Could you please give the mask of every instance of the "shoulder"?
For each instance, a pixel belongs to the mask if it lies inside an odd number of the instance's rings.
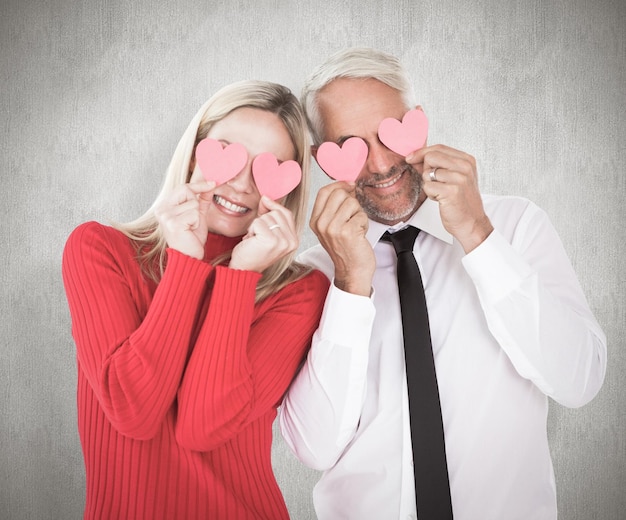
[[[293,291],[301,293],[304,292],[319,295],[321,294],[325,296],[328,290],[329,284],[329,280],[319,269],[312,269],[305,275],[287,286]]]
[[[547,218],[546,213],[533,202],[526,198],[519,196],[507,196],[483,195],[482,198],[485,211],[495,227],[515,227],[524,221],[533,218]]]
[[[541,236],[556,237],[556,232],[547,213],[532,201],[523,197],[515,196],[503,196],[483,195],[483,201],[485,210],[494,227],[512,244],[525,244],[536,239]]]
[[[120,231],[110,226],[104,225],[94,221],[89,221],[78,226],[72,231],[67,240],[64,249],[63,257],[64,263],[77,259],[77,261],[84,262],[92,260],[96,257],[116,257],[118,260],[135,258],[136,252],[131,240]]]
[[[313,269],[301,277],[291,282],[276,292],[269,296],[260,303],[260,309],[262,313],[271,308],[282,309],[292,314],[299,314],[312,316],[320,312],[327,295],[329,284],[329,280],[323,273],[318,270]]]
[[[75,247],[95,245],[100,242],[106,242],[112,244],[117,243],[130,245],[130,239],[120,231],[110,226],[104,225],[94,221],[91,221],[81,224],[72,231],[67,240],[66,247]]]
[[[482,197],[483,203],[487,213],[509,212],[513,210],[518,213],[522,213],[529,208],[537,206],[534,203],[525,197],[517,196],[507,196],[499,195],[483,194]]]
[[[312,267],[322,272],[328,280],[332,279],[334,276],[334,266],[332,260],[324,248],[319,244],[306,250],[297,256],[297,261],[301,263]]]

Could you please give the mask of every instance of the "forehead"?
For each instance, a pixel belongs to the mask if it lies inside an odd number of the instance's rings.
[[[389,117],[401,119],[408,109],[400,92],[384,83],[372,78],[365,79],[337,78],[320,90],[317,101],[324,131],[324,139],[333,141],[352,136],[358,136],[365,139],[377,134],[378,126],[383,119]]]
[[[282,161],[287,160],[295,156],[295,148],[288,130],[278,115],[272,112],[252,107],[242,107],[232,111],[222,119],[213,124],[207,136],[211,138],[225,141],[231,143],[237,142],[243,144],[252,156],[265,152],[271,152]]]

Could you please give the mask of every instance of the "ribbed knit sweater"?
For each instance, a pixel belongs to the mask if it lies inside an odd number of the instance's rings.
[[[72,332],[77,348],[78,386],[77,391],[78,425],[86,469],[85,519],[185,519],[288,519],[287,509],[271,467],[272,424],[278,404],[303,359],[320,316],[328,286],[327,278],[316,270],[255,305],[255,291],[260,273],[210,265],[207,261],[232,248],[238,240],[209,234],[203,262],[168,248],[165,272],[158,284],[143,277],[132,242],[118,230],[91,221],[78,227],[69,237],[64,251],[62,271],[72,320]]]

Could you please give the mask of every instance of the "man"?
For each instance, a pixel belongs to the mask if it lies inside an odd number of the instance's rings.
[[[280,417],[281,430],[289,446],[303,463],[324,473],[314,491],[315,508],[319,519],[415,519],[420,501],[414,487],[413,458],[401,315],[396,276],[396,255],[390,243],[379,240],[387,230],[398,231],[408,224],[420,229],[413,250],[424,285],[445,442],[451,501],[455,520],[555,519],[557,514],[555,483],[547,439],[548,396],[567,407],[582,406],[594,397],[603,383],[606,363],[606,340],[587,303],[558,237],[544,212],[523,198],[483,196],[479,193],[475,159],[468,154],[442,145],[426,146],[404,157],[383,146],[377,134],[380,121],[391,116],[399,120],[413,106],[410,84],[397,58],[370,49],[352,49],[336,54],[314,72],[304,87],[303,100],[310,120],[315,148],[326,140],[340,144],[352,136],[365,140],[369,154],[356,182],[335,182],[319,190],[310,223],[321,244],[302,254],[301,260],[322,269],[333,282],[309,356],[285,398]]]

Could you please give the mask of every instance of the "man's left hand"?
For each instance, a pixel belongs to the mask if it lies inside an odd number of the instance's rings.
[[[429,198],[438,202],[444,226],[460,243],[467,254],[484,241],[494,229],[484,210],[478,184],[476,162],[474,157],[461,151],[442,145],[434,145],[425,147],[408,155],[405,161],[415,167],[422,176],[424,192]],[[435,169],[434,180],[431,174]]]

